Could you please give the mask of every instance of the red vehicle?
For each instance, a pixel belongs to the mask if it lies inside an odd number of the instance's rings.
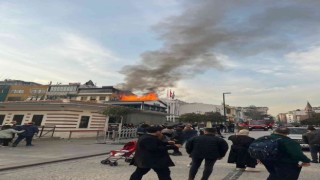
[[[249,127],[248,125],[249,131],[250,131],[254,129],[263,129],[265,131],[269,131],[267,130],[272,129],[273,124],[265,120],[251,120],[249,123]]]

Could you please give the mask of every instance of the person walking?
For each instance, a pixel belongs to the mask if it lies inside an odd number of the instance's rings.
[[[193,137],[198,135],[198,131],[194,129],[193,129],[191,124],[187,124],[183,130],[183,138],[184,142],[186,142]]]
[[[4,146],[8,146],[11,141],[14,134],[19,133],[23,133],[24,131],[25,130],[19,131],[18,131],[14,129],[13,129],[11,125],[5,124],[7,125],[4,125],[0,131],[0,145],[2,144]]]
[[[34,122],[29,122],[31,123],[26,123],[22,126],[16,129],[23,130],[24,130],[24,132],[20,134],[18,134],[18,138],[16,139],[12,145],[12,147],[16,147],[19,143],[21,140],[26,139],[26,146],[33,146],[32,142],[33,138],[33,136],[39,132],[38,128],[32,123]]]
[[[178,147],[181,147],[184,143],[185,141],[183,131],[184,127],[182,125],[178,125],[175,129],[175,130],[171,138],[171,140],[175,142],[175,144],[179,144],[180,146]],[[170,155],[177,156],[182,156],[182,154],[180,150],[178,149],[180,148],[174,148],[173,151],[174,152]]]
[[[167,143],[163,142],[159,138],[161,135],[161,127],[152,127],[152,126],[146,129],[146,134],[141,136],[138,141],[134,157],[131,163],[137,167],[131,176],[129,180],[141,180],[143,176],[147,173],[152,169],[157,173],[159,180],[171,180],[169,167],[174,165],[167,151],[174,148],[174,146],[180,146],[178,145],[174,145],[172,140]]]
[[[144,123],[140,125],[137,129],[137,133],[138,137],[142,136],[142,135],[146,134],[146,130],[149,126],[150,125]]]
[[[231,141],[232,141],[232,145],[230,151],[228,159],[228,163],[235,163],[236,165],[236,170],[240,170],[244,171],[245,170],[249,171],[253,169],[250,168],[255,168],[257,164],[257,160],[251,157],[249,153],[248,154],[248,149],[250,145],[255,139],[251,137],[249,137],[249,131],[246,129],[242,129],[236,135],[232,135],[227,139]]]
[[[299,143],[292,139],[286,136],[290,133],[290,129],[286,127],[278,127],[272,135],[268,136],[268,138],[277,144],[277,158],[271,159],[260,160],[265,167],[269,173],[267,180],[295,180],[299,179],[300,172],[302,167],[310,166],[310,161],[311,161],[308,157],[304,155],[302,151]],[[255,143],[261,141],[264,137],[258,139],[250,145],[252,146]],[[268,152],[271,154],[274,152]]]
[[[213,170],[213,167],[216,161],[222,159],[225,155],[228,149],[228,145],[226,141],[219,137],[215,136],[216,132],[216,128],[205,128],[204,133],[204,135],[194,137],[189,140],[186,145],[186,149],[187,153],[191,156],[192,160],[192,164],[189,173],[189,180],[194,180],[198,170],[201,165],[202,161],[205,160],[205,165],[203,173],[201,180],[208,180],[208,179],[211,174]]]
[[[315,129],[314,126],[308,126],[307,130],[309,131],[303,135],[303,141],[307,144],[309,144],[310,151],[312,159],[311,163],[319,163],[320,161],[320,131]]]
[[[169,138],[172,138],[174,131],[173,126],[167,126],[161,131],[162,133],[162,134]]]

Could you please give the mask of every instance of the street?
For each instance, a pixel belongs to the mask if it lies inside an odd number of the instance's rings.
[[[113,179],[122,180],[127,180],[136,167],[130,166],[124,160],[120,160],[118,166],[114,167],[100,164],[101,160],[106,158],[106,156],[98,156],[96,157],[88,158],[51,164],[31,167],[14,170],[0,171],[0,180],[75,180],[115,180]],[[210,180],[249,180],[266,179],[268,173],[262,165],[257,166],[257,172],[241,172],[235,170],[235,165],[229,164],[227,162],[227,156],[222,160],[217,162],[214,168],[213,174],[211,176]],[[187,180],[189,168],[186,166],[190,163],[190,159],[182,147],[183,156],[171,156],[176,166],[171,168],[172,180]],[[312,167],[303,168],[300,178],[302,180],[316,180],[319,173],[320,164],[312,164]],[[250,136],[255,138],[269,134],[272,132],[258,131],[251,131]],[[157,179],[156,173],[150,171],[144,178],[144,180],[152,180]],[[197,175],[196,179],[200,179],[203,168],[200,168]],[[310,158],[310,152],[305,152],[309,156]]]

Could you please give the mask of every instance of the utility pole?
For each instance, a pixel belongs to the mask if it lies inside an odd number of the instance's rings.
[[[231,92],[224,92],[223,95],[223,101],[224,115],[224,119],[225,117],[226,118],[226,114],[225,101],[225,94],[231,94]],[[225,119],[225,120],[226,120],[226,119]]]

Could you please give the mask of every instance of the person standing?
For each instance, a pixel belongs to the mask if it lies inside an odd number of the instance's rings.
[[[246,129],[242,129],[236,134],[238,135],[231,135],[228,139],[228,140],[232,141],[232,144],[228,159],[228,163],[236,163],[236,170],[250,170],[250,168],[254,168],[257,164],[257,160],[251,157],[249,153],[248,154],[248,149],[250,145],[255,139],[251,137],[247,136],[249,135],[249,131]]]
[[[147,134],[141,136],[138,141],[135,154],[133,160],[131,164],[135,165],[137,167],[131,176],[129,180],[141,180],[143,176],[147,173],[152,169],[157,173],[159,180],[171,180],[169,167],[174,165],[168,153],[168,150],[173,148],[179,145],[173,145],[171,140],[167,144],[159,139],[161,135],[161,127],[154,127],[150,126],[152,127],[147,128]]]
[[[308,126],[307,130],[309,131],[303,135],[303,139],[306,144],[309,144],[311,156],[312,158],[312,163],[319,163],[320,161],[320,131],[315,129],[314,126]],[[318,155],[319,153],[319,157]]]
[[[189,173],[189,180],[194,180],[198,170],[201,165],[203,160],[205,160],[205,165],[203,173],[201,180],[208,180],[208,179],[211,174],[213,170],[213,167],[216,161],[222,159],[225,155],[228,149],[228,145],[226,141],[219,137],[215,136],[216,132],[216,128],[205,128],[204,133],[204,135],[191,138],[187,143],[186,145],[186,149],[187,153],[191,156],[192,160],[192,164]]]
[[[22,126],[18,128],[21,128],[18,130],[26,130],[23,133],[19,134],[18,133],[18,138],[16,139],[12,145],[12,147],[16,147],[19,143],[21,140],[26,139],[26,146],[33,146],[32,141],[34,135],[38,133],[39,130],[38,129],[33,123],[34,122],[29,122],[31,123],[26,123]]]
[[[298,180],[302,167],[310,166],[310,159],[304,155],[302,151],[299,143],[286,136],[290,133],[290,129],[286,127],[280,127],[275,130],[273,134],[269,136],[271,140],[272,139],[277,141],[278,147],[278,158],[271,160],[260,160],[266,168],[269,173],[267,180]],[[257,142],[261,139],[259,138],[255,141]],[[300,165],[299,162],[303,162]]]
[[[19,131],[17,131],[10,126],[12,125],[6,125],[8,124],[4,125],[0,131],[0,145],[2,144],[4,146],[8,146],[12,139],[12,136],[17,133],[23,133],[24,131],[25,130]]]

